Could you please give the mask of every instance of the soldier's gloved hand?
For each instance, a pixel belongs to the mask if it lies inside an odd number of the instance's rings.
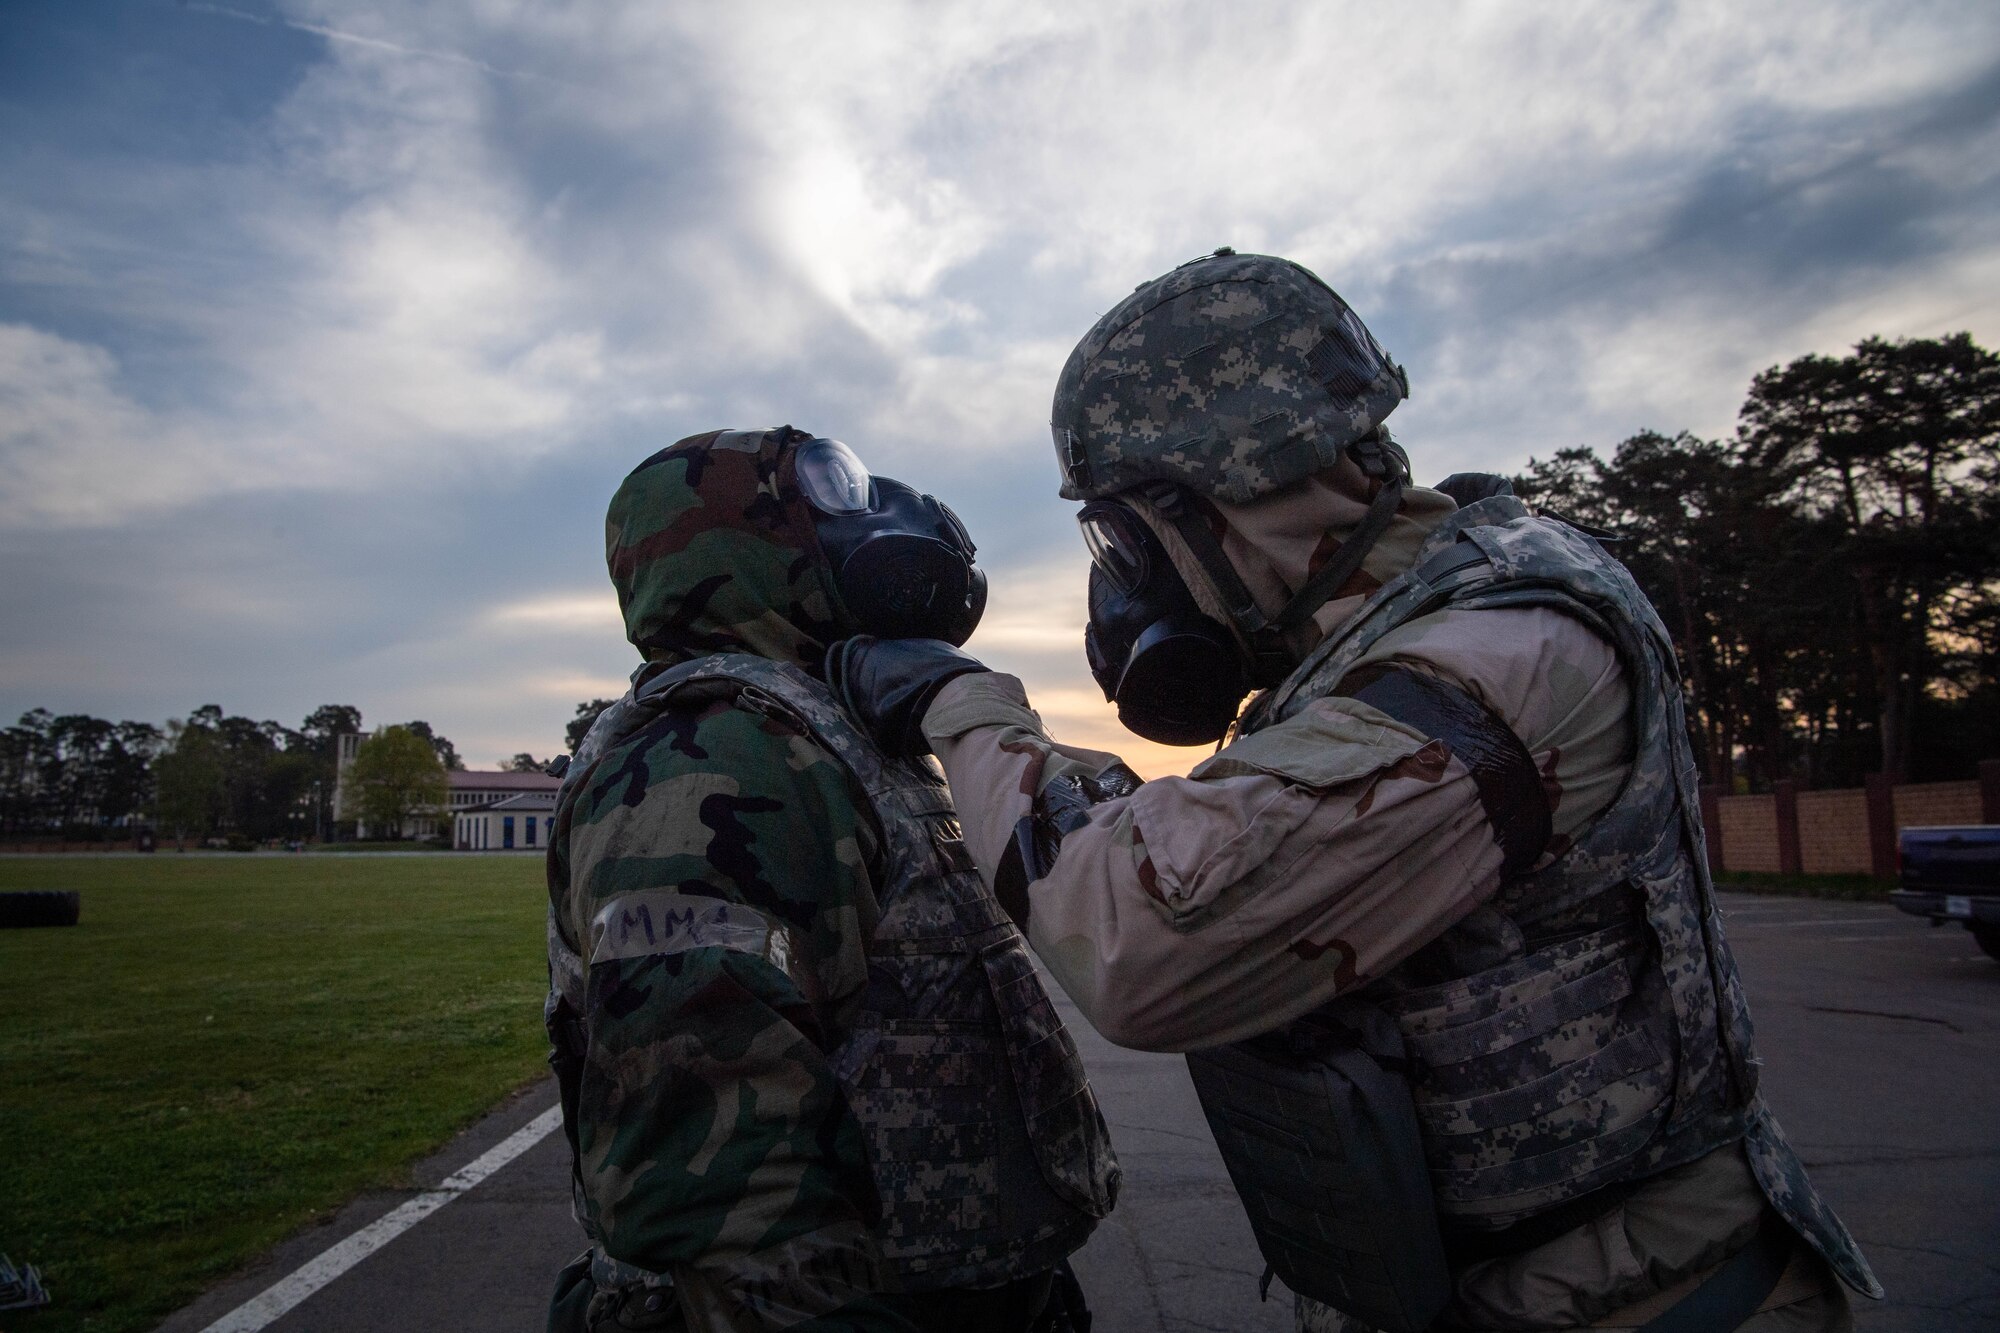
[[[858,724],[871,734],[884,752],[897,757],[911,757],[931,751],[920,724],[943,686],[960,675],[990,670],[982,662],[948,643],[934,639],[884,639],[863,634],[837,643],[828,652],[825,670],[827,683]]]

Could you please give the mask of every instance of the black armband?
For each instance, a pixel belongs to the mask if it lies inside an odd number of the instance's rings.
[[[1338,692],[1367,704],[1435,739],[1442,740],[1469,770],[1491,832],[1503,858],[1502,878],[1520,875],[1532,868],[1552,836],[1552,815],[1541,777],[1525,744],[1493,710],[1465,690],[1424,673],[1393,665],[1361,668],[1341,680]]]

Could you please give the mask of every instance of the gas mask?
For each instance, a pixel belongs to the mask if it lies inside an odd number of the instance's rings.
[[[1121,723],[1139,736],[1162,744],[1186,746],[1212,743],[1223,737],[1250,685],[1242,652],[1228,628],[1202,612],[1156,534],[1128,507],[1115,499],[1087,503],[1077,517],[1092,557],[1085,648],[1091,670],[1107,700],[1115,703]]]
[[[888,638],[936,638],[960,646],[969,638],[983,614],[987,592],[986,574],[974,566],[976,550],[960,519],[943,503],[889,477],[872,476],[851,449],[839,441],[815,436],[798,445],[795,456],[797,483],[812,509],[813,523],[840,597],[862,632]]]
[[[1230,627],[1202,612],[1153,530],[1118,497],[1093,500],[1077,515],[1093,558],[1086,648],[1094,674],[1128,728],[1150,740],[1189,746],[1222,739],[1245,693],[1281,683],[1303,658],[1298,645],[1313,616],[1358,569],[1395,517],[1408,475],[1407,456],[1380,430],[1347,450],[1363,471],[1381,482],[1360,524],[1273,616],[1261,609],[1230,562],[1208,519],[1186,487],[1158,480],[1131,489],[1178,534],[1230,619]]]

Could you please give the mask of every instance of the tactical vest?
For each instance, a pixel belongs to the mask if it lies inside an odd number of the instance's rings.
[[[594,758],[693,687],[722,685],[735,692],[735,706],[784,718],[810,735],[846,767],[882,835],[879,922],[868,944],[868,977],[857,1016],[828,1058],[864,1134],[883,1213],[879,1234],[885,1259],[904,1290],[989,1286],[1046,1271],[1080,1246],[1115,1201],[1120,1176],[1106,1128],[1074,1044],[1034,971],[1022,937],[981,880],[966,851],[947,788],[933,760],[891,760],[851,721],[822,684],[796,668],[751,655],[723,654],[681,664],[645,681],[595,725],[575,759],[569,782],[577,782]],[[583,1014],[583,964],[556,930],[551,917],[551,1009]],[[600,1262],[598,1272],[643,1280],[646,1275]]]
[[[1670,638],[1628,572],[1584,534],[1502,495],[1457,511],[1426,542],[1413,569],[1389,583],[1244,716],[1245,734],[1292,717],[1314,700],[1342,693],[1342,679],[1364,654],[1395,628],[1443,609],[1550,608],[1579,619],[1614,646],[1630,686],[1635,747],[1629,778],[1615,800],[1550,863],[1505,881],[1489,901],[1355,998],[1388,1014],[1397,1026],[1437,1215],[1448,1233],[1494,1233],[1545,1218],[1743,1139],[1767,1199],[1858,1291],[1881,1293],[1850,1235],[1818,1196],[1758,1093],[1749,1014],[1716,908],[1699,820],[1697,777]],[[1301,1114],[1297,1103],[1246,1085],[1230,1093],[1273,1126],[1343,1113],[1329,1101]]]

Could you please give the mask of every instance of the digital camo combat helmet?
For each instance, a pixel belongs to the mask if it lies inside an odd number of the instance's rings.
[[[1393,517],[1408,475],[1407,461],[1381,424],[1408,392],[1407,379],[1345,302],[1315,274],[1283,258],[1238,254],[1225,248],[1146,283],[1100,319],[1073,351],[1060,377],[1053,404],[1052,430],[1066,498],[1090,501],[1079,515],[1094,558],[1087,651],[1095,677],[1133,731],[1169,743],[1194,744],[1219,737],[1246,689],[1277,684],[1299,660],[1289,639],[1357,568]],[[1278,492],[1349,457],[1382,483],[1361,526],[1274,617],[1261,611],[1224,553],[1199,498],[1244,504]],[[1136,492],[1179,533],[1233,622],[1234,630],[1188,610],[1192,599],[1163,552],[1149,550],[1143,523],[1120,521],[1121,497]]]
[[[1336,464],[1352,446],[1370,437],[1409,391],[1404,371],[1389,359],[1348,305],[1315,274],[1283,258],[1238,254],[1225,248],[1144,284],[1100,319],[1072,352],[1057,385],[1051,420],[1066,499],[1090,500],[1153,481],[1169,482],[1232,503],[1247,503]]]

